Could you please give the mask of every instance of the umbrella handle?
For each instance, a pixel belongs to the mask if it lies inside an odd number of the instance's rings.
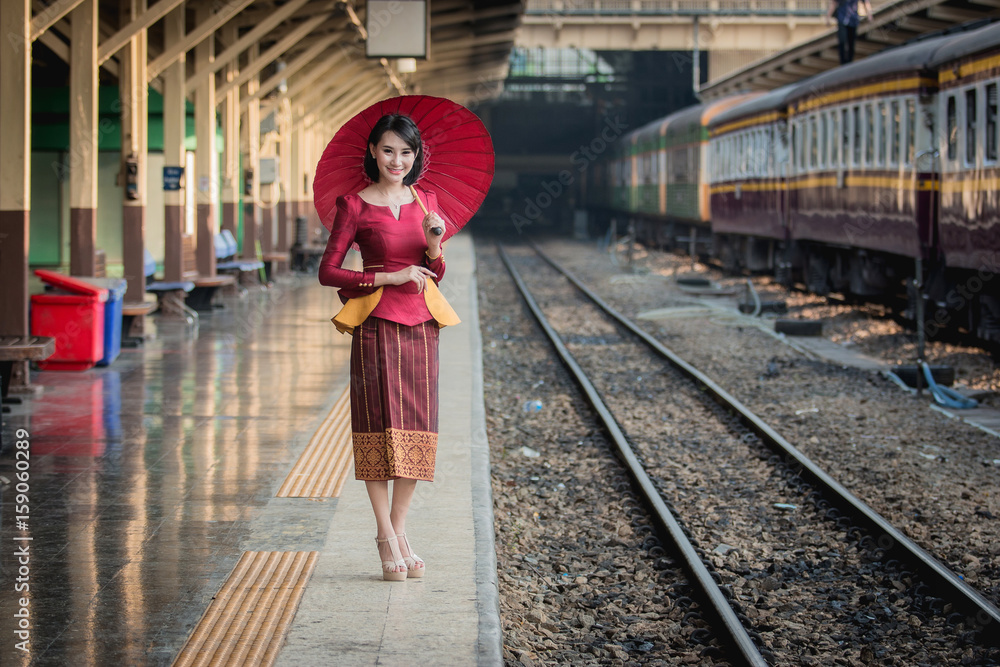
[[[409,186],[411,192],[425,216],[429,214],[429,212],[417,193],[413,185]],[[438,236],[442,235],[444,230],[440,226],[436,226],[431,229],[432,233]]]

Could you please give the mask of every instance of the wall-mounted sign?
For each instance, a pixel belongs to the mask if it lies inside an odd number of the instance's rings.
[[[172,166],[163,166],[163,191],[179,191],[183,186],[184,167]]]
[[[367,0],[366,28],[368,35],[366,42],[366,55],[371,58],[391,57],[396,58],[419,58],[423,59],[428,57],[428,3],[424,0]]]

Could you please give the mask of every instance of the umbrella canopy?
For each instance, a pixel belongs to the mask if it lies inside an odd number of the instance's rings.
[[[370,132],[379,119],[387,114],[404,114],[410,117],[420,130],[423,147],[423,170],[415,185],[438,194],[439,213],[446,223],[444,240],[457,233],[473,216],[483,201],[491,183],[494,170],[494,152],[490,136],[478,117],[466,108],[447,99],[420,95],[410,95],[387,99],[376,103],[359,113],[342,126],[328,145],[318,163],[313,185],[315,206],[324,225],[329,230],[333,222],[337,197],[358,192],[371,183],[364,171],[363,161]]]

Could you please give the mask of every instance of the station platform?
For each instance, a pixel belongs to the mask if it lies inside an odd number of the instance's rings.
[[[500,665],[502,657],[474,259],[471,237],[465,234],[448,243],[448,272],[440,287],[464,322],[441,331],[440,433],[435,482],[419,483],[406,527],[411,546],[428,563],[424,578],[384,583],[374,542],[375,524],[363,483],[353,479],[347,397],[351,337],[338,334],[329,319],[340,307],[335,290],[320,286],[314,277],[288,277],[266,291],[233,300],[192,327],[181,320],[154,316],[155,338],[139,348],[125,350],[112,366],[85,371],[32,373],[38,392],[4,415],[0,505],[0,662],[4,665],[184,665],[188,664],[305,665]],[[30,442],[30,458],[17,458],[17,440]],[[28,474],[28,486],[18,489],[18,466]]]

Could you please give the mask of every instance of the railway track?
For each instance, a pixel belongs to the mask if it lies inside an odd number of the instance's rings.
[[[701,592],[700,602],[711,609],[718,635],[732,653],[733,664],[796,664],[799,655],[826,656],[841,643],[868,643],[872,659],[928,660],[932,664],[960,663],[961,655],[977,664],[992,664],[1000,655],[994,646],[1000,611],[813,463],[723,389],[616,312],[549,258],[520,250],[514,259],[501,247],[500,255],[537,319],[606,426],[666,538]],[[526,280],[514,265],[530,270]]]

